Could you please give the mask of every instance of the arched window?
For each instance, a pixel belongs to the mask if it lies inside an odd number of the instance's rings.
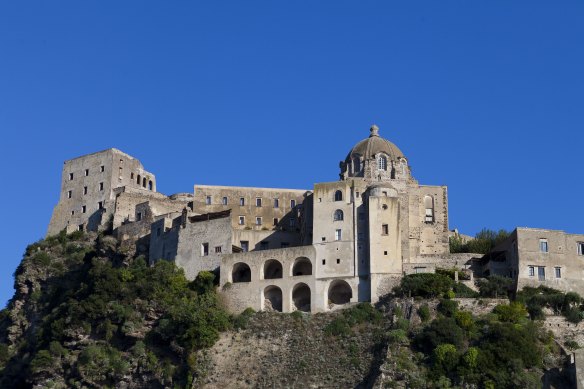
[[[143,179],[143,181],[142,185],[145,189],[147,185],[147,180],[145,176]]]
[[[282,278],[283,276],[283,272],[282,265],[279,261],[274,259],[269,259],[271,260],[266,261],[264,265],[264,279],[275,279]]]
[[[308,258],[304,257],[300,257],[295,260],[292,270],[292,276],[299,276],[312,275],[312,266],[311,262]]]
[[[334,212],[334,221],[342,221],[344,219],[344,215],[342,210],[338,209]]]
[[[387,170],[387,158],[384,156],[382,155],[378,157],[378,169],[381,170]]]
[[[137,180],[136,182],[139,186],[141,183],[141,176],[139,175],[137,175]]]
[[[343,200],[343,196],[342,191],[338,190],[337,190],[334,195],[334,201],[341,201]]]
[[[330,285],[328,291],[328,299],[330,303],[339,305],[349,303],[352,297],[352,290],[350,286],[346,281],[342,280],[334,280]]]
[[[264,288],[264,305],[263,310],[268,311],[275,311],[282,312],[282,290],[276,286],[272,285]]]
[[[236,263],[233,267],[232,274],[232,282],[234,283],[245,282],[250,282],[251,280],[251,271],[248,265],[242,262],[238,262],[240,263]]]
[[[148,188],[151,192],[153,189],[153,182],[150,180],[148,184]]]
[[[304,312],[310,312],[311,298],[311,292],[309,287],[304,283],[299,283],[294,286],[292,291],[292,295],[293,307],[297,310]]]
[[[426,196],[424,197],[425,217],[425,222],[428,223],[433,223],[434,221],[434,200],[432,196]]]
[[[356,156],[353,159],[353,170],[354,174],[358,174],[361,170],[361,164],[360,157]]]

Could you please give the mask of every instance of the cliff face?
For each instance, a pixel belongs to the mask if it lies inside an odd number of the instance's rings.
[[[136,257],[110,236],[76,233],[48,238],[29,246],[15,276],[16,292],[8,307],[0,312],[0,387],[125,387],[246,388],[368,388],[372,387],[421,388],[446,387],[475,388],[536,387],[544,380],[549,387],[569,387],[571,383],[563,373],[564,359],[551,334],[527,318],[524,308],[500,304],[506,301],[468,299],[459,303],[452,300],[396,299],[387,298],[375,307],[361,304],[333,313],[311,315],[298,312],[291,314],[245,312],[237,318],[226,313],[215,290],[216,281],[212,273],[202,272],[193,283],[186,280],[182,271],[164,260],[149,268],[143,257]]]

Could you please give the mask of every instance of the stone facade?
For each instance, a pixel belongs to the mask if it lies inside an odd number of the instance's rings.
[[[568,235],[560,231],[517,229],[511,238],[489,256],[478,260],[474,254],[449,254],[448,194],[446,186],[420,185],[412,175],[408,160],[397,146],[379,136],[379,128],[372,126],[368,137],[355,145],[340,164],[339,181],[316,183],[311,190],[195,185],[192,193],[167,196],[157,192],[154,175],[145,171],[139,161],[115,149],[111,149],[64,162],[60,202],[55,208],[48,234],[79,229],[97,230],[111,228],[123,245],[148,255],[151,265],[160,260],[173,261],[184,270],[188,279],[194,279],[201,270],[216,271],[220,276],[220,286],[230,310],[237,312],[249,307],[259,310],[322,312],[350,302],[374,302],[393,288],[404,274],[435,271],[436,267],[458,267],[472,274],[504,274],[516,278],[518,287],[541,284],[582,293],[583,267],[578,265],[582,257],[584,235]],[[538,252],[542,239],[547,239],[547,253]],[[542,266],[546,278],[539,281],[537,275]]]
[[[495,274],[512,278],[515,282],[515,289],[519,290],[526,286],[536,287],[542,285],[567,292],[572,291],[584,296],[584,235],[568,234],[563,231],[529,228],[518,228],[513,231],[508,239],[497,246],[488,254],[483,257],[483,275]]]

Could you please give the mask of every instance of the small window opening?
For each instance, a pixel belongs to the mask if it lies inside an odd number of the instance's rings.
[[[278,225],[278,218],[273,218],[273,225],[276,226]]]
[[[340,260],[338,257],[336,260],[337,265],[338,264],[340,264]]]
[[[212,202],[212,197],[210,196],[206,196],[205,204],[208,205],[210,205]]]
[[[336,229],[335,232],[335,239],[336,241],[340,241],[342,237],[342,233],[341,229]]]
[[[82,208],[82,213],[86,213],[87,207],[86,209],[86,205],[83,205]]]
[[[204,256],[208,256],[209,254],[209,244],[207,243],[202,243],[201,246],[201,255]]]
[[[72,190],[70,190],[67,192],[67,196],[68,198],[72,198]]]
[[[104,202],[100,201],[98,203],[98,209],[101,209],[99,210],[103,209],[103,203]]]
[[[104,172],[105,171],[105,167],[106,166],[102,165],[100,167],[100,172]]]
[[[261,207],[262,205],[262,199],[260,198],[256,198],[256,207]]]
[[[138,212],[136,216],[136,221],[141,221],[142,219],[142,213],[140,212]]]
[[[239,200],[239,204],[240,206],[244,206],[245,204],[245,198],[241,197]]]
[[[280,199],[276,198],[274,200],[274,208],[279,208],[279,200]]]
[[[104,190],[104,184],[105,183],[101,182],[99,184],[99,190],[102,191]]]
[[[88,187],[86,186],[85,185],[83,192],[84,195],[87,195],[88,191]]]
[[[227,205],[228,203],[228,199],[227,197],[223,197],[222,200],[222,205]]]
[[[245,223],[245,216],[239,216],[239,225],[244,225]]]
[[[262,225],[262,217],[256,217],[256,225]]]
[[[557,278],[561,278],[561,267],[555,267],[555,277]]]
[[[343,197],[342,191],[338,190],[337,190],[334,195],[334,201],[342,201]]]
[[[294,200],[290,200],[290,204],[291,208],[295,208],[296,206],[296,201]]]
[[[216,246],[215,248],[215,252],[216,254],[220,254],[222,251],[222,247],[220,246]]]
[[[324,258],[322,261],[322,265],[325,265],[326,264],[326,260]]]
[[[343,221],[344,217],[343,211],[339,209],[334,212],[334,221]]]
[[[548,251],[548,243],[547,239],[540,239],[540,252],[545,253],[549,252]]]
[[[389,231],[388,228],[388,224],[382,224],[382,235],[388,235]]]
[[[386,251],[384,251],[384,255],[387,255],[388,252]]]
[[[89,174],[89,169],[85,169],[85,176],[88,176]]]
[[[580,256],[584,255],[584,242],[577,242],[577,252]]]
[[[242,249],[243,252],[248,252],[249,250],[249,241],[240,241],[240,245]]]
[[[73,173],[69,173],[69,180],[73,180],[74,176],[74,174]]]

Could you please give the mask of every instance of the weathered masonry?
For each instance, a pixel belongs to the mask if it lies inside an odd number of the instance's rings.
[[[258,310],[322,312],[353,302],[374,302],[391,290],[405,273],[433,272],[435,268],[468,265],[471,255],[449,253],[448,192],[445,186],[420,185],[411,174],[409,160],[397,146],[380,136],[377,126],[371,126],[368,137],[355,144],[341,162],[338,181],[316,183],[312,189],[289,189],[194,185],[192,193],[180,193],[167,196],[156,191],[156,179],[138,160],[116,149],[111,149],[66,161],[63,168],[60,198],[50,222],[48,235],[62,231],[112,229],[126,249],[148,256],[150,263],[162,260],[173,261],[184,270],[187,278],[194,279],[201,270],[214,271],[220,275],[220,288],[230,309],[236,313],[248,307]],[[584,235],[572,235],[559,231],[518,228],[508,240],[478,262],[478,273],[506,275],[515,279],[518,288],[527,285],[543,285],[584,293]]]

